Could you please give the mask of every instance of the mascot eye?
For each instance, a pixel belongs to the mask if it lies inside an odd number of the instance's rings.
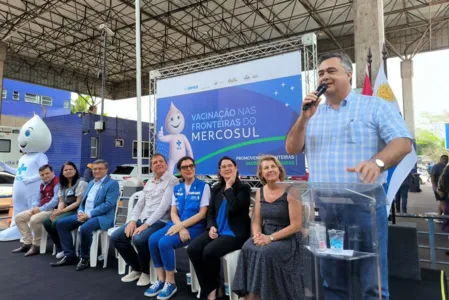
[[[26,130],[25,132],[25,136],[28,137],[32,134],[31,133],[30,130]]]
[[[177,116],[178,121],[180,118],[180,116]]]
[[[172,116],[170,120],[173,121],[173,117]]]

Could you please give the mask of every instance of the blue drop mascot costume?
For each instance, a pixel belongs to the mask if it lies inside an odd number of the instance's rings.
[[[13,187],[13,214],[11,226],[7,229],[0,232],[0,241],[6,241],[19,240],[21,235],[14,221],[16,215],[23,211],[31,209],[33,201],[39,198],[41,179],[39,175],[39,168],[48,163],[48,157],[44,154],[50,147],[52,142],[52,138],[50,130],[39,116],[36,115],[26,122],[21,129],[18,138],[19,148],[25,154],[19,159],[18,169],[12,168],[3,162],[0,162],[0,166],[6,171],[12,174],[16,175]]]

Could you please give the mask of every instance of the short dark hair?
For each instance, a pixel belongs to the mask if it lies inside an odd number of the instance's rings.
[[[66,161],[61,168],[61,170],[59,176],[59,182],[61,186],[67,188],[68,186],[68,180],[63,174],[64,167],[68,165],[72,166],[75,170],[75,174],[72,180],[72,187],[77,182],[80,177],[79,174],[79,172],[76,166],[73,162],[69,161]]]
[[[166,164],[167,162],[167,161],[165,157],[165,156],[160,153],[154,153],[152,157],[151,158],[150,162],[152,162],[153,158],[160,157],[162,157]]]
[[[177,163],[177,168],[179,172],[181,169],[181,165],[183,161],[190,160],[192,161],[195,166],[195,162],[194,159],[189,156],[185,156],[180,159],[179,160]]]
[[[98,164],[103,164],[107,170],[108,168],[108,162],[102,159],[98,159],[96,160],[92,163],[93,165]]]
[[[219,160],[218,165],[218,176],[219,182],[221,185],[225,185],[226,184],[225,180],[222,175],[221,177],[220,170],[220,169],[222,161],[227,160],[231,161],[232,163],[235,167],[237,166],[235,160],[231,158],[228,156],[224,156]],[[235,182],[239,181],[239,174],[237,171],[237,176]]]
[[[351,60],[347,55],[341,52],[328,52],[330,53],[326,53],[320,56],[318,60],[318,65],[319,65],[324,61],[328,59],[335,58],[339,58],[344,69],[348,72],[353,73],[352,61]]]
[[[44,165],[39,168],[39,172],[43,172],[44,171],[48,168],[49,170],[53,172],[53,167],[51,165],[47,164]]]
[[[444,154],[445,155],[441,155],[440,160],[445,161],[447,164],[449,160],[449,156]]]

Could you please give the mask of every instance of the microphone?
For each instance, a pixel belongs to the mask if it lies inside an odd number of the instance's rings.
[[[325,93],[328,87],[329,86],[325,83],[319,85],[316,90],[316,94],[317,98],[318,98]],[[303,111],[307,111],[309,108],[313,106],[315,102],[311,102],[311,103],[304,105],[303,110]]]

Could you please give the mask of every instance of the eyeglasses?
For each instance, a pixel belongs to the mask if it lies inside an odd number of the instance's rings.
[[[101,171],[107,169],[105,168],[94,168],[91,170],[96,171]]]
[[[185,171],[185,170],[192,169],[192,171],[195,167],[195,165],[193,164],[189,164],[191,165],[187,165],[181,166],[181,169]]]

